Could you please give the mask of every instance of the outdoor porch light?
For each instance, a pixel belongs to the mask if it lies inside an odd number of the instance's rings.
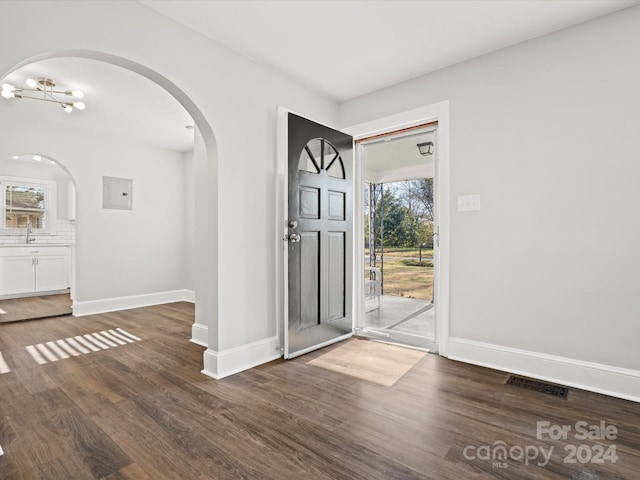
[[[30,78],[26,82],[27,87],[17,87],[7,83],[2,85],[2,97],[9,99],[14,98],[30,99],[55,103],[61,106],[65,112],[70,113],[75,108],[79,110],[84,110],[86,105],[82,102],[72,102],[68,97],[83,98],[84,94],[80,91],[60,90],[53,90],[56,85],[55,81],[49,78],[41,77],[36,80]]]
[[[428,155],[432,155],[433,153],[434,142],[424,142],[426,143],[421,143],[417,144],[420,154],[424,156]]]

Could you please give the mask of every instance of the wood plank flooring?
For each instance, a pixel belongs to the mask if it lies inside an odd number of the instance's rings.
[[[72,302],[69,294],[58,294],[51,295],[28,297],[0,300],[0,323],[46,318],[50,317],[68,315],[72,315]]]
[[[640,404],[572,389],[566,400],[506,385],[507,374],[427,355],[390,388],[307,364],[327,348],[290,361],[278,361],[217,381],[201,374],[203,348],[189,342],[194,305],[178,303],[79,318],[67,317],[0,325],[0,352],[9,371],[0,375],[0,445],[5,452],[0,458],[0,479],[138,479],[305,479],[366,480],[413,479],[463,480],[510,479],[640,479]],[[24,347],[118,328],[124,329],[142,340],[38,365]],[[603,421],[618,428],[616,440],[578,440],[572,431],[566,440],[537,439],[536,425],[540,420],[555,425],[573,425],[582,420],[593,426]],[[616,447],[616,463],[566,463],[568,445],[582,446],[582,460],[596,444]],[[542,457],[527,462],[513,447],[554,449],[549,464],[539,466]],[[483,452],[492,449],[503,442],[511,452],[506,459],[484,459]]]

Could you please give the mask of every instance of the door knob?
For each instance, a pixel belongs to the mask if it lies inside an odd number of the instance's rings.
[[[289,242],[294,243],[299,243],[301,238],[299,234],[293,233],[291,234],[290,234],[288,238]]]

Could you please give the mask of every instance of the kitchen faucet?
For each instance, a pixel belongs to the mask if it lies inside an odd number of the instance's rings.
[[[28,244],[32,242],[35,242],[36,238],[34,237],[33,236],[32,225],[30,221],[27,224],[27,230],[26,243]]]

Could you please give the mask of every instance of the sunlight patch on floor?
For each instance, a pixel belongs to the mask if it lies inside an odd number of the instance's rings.
[[[6,362],[3,357],[2,353],[0,351],[0,374],[3,374],[8,373],[11,371],[8,366]]]
[[[390,388],[399,380],[425,356],[425,352],[394,345],[365,340],[353,339],[342,343],[322,355],[307,362],[308,364],[382,385]]]
[[[110,330],[81,335],[27,346],[26,350],[36,362],[40,365],[86,354],[102,350],[129,344],[141,340],[140,338],[120,328]]]

